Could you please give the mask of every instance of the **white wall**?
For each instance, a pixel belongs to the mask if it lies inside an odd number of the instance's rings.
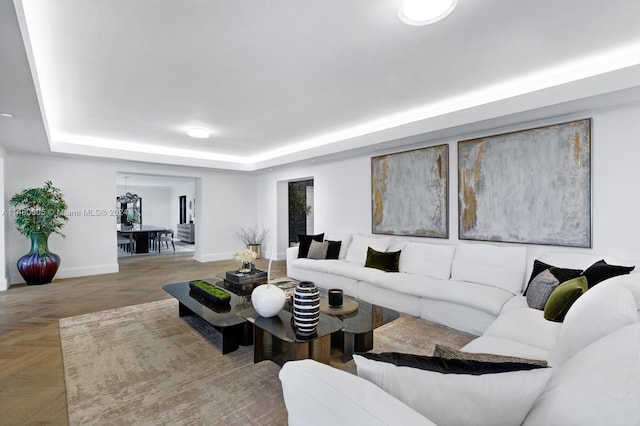
[[[74,157],[61,157],[8,154],[5,164],[4,205],[8,210],[8,198],[27,187],[41,186],[47,179],[62,190],[70,210],[77,210],[80,214],[71,216],[63,230],[67,239],[52,234],[49,241],[49,248],[62,257],[61,265],[56,278],[118,272],[115,224],[116,176],[117,172],[193,177],[199,184],[195,205],[200,207],[200,213],[196,220],[196,260],[203,261],[230,259],[234,251],[243,246],[233,233],[242,227],[252,226],[257,222],[256,179],[253,175],[186,167],[180,167]],[[15,265],[17,259],[29,250],[30,242],[15,229],[13,218],[5,216],[6,242],[3,246],[6,250],[3,264],[7,267],[10,284],[23,282]],[[161,221],[172,227],[176,226],[168,212],[165,218],[155,217],[151,219]],[[143,197],[143,216],[148,203]],[[170,197],[170,190],[165,194],[158,198]],[[162,223],[151,223],[145,218],[145,223],[158,225]],[[148,193],[147,198],[159,196]]]
[[[8,290],[9,282],[7,274],[6,261],[5,239],[7,224],[6,219],[0,227],[0,261],[2,262],[0,265],[0,291]],[[5,158],[7,155],[4,147],[0,146],[0,199],[5,200]]]
[[[171,193],[170,197],[171,201],[170,206],[171,224],[171,228],[177,231],[177,224],[179,224],[180,217],[179,210],[179,197],[185,195],[187,202],[187,212],[186,223],[193,219],[193,203],[195,191],[195,182],[193,183],[178,185],[171,188]],[[191,210],[190,207],[190,202],[191,204]]]
[[[258,179],[258,204],[263,212],[263,225],[276,231],[279,237],[278,250],[279,258],[283,258],[285,248],[281,243],[281,233],[286,233],[281,218],[288,213],[282,199],[278,202],[277,190],[278,182],[314,178],[315,233],[344,231],[371,234],[371,199],[370,160],[372,156],[418,147],[448,143],[450,147],[449,194],[450,225],[449,240],[421,238],[403,238],[441,243],[456,243],[458,239],[457,166],[457,141],[509,131],[562,122],[592,116],[592,249],[582,249],[527,245],[530,255],[545,251],[577,251],[611,255],[640,265],[640,248],[638,241],[640,234],[636,226],[640,202],[635,186],[640,180],[640,168],[637,163],[640,156],[640,103],[601,110],[587,111],[565,116],[500,128],[483,133],[467,133],[443,140],[435,140],[385,151],[376,151],[368,155],[326,163],[308,163],[294,165],[261,174]]]
[[[243,244],[236,234],[239,229],[255,226],[258,221],[258,215],[256,189],[256,177],[250,174],[236,173],[203,174],[201,178],[196,181],[195,196],[196,201],[195,216],[195,232],[196,248],[195,259],[202,261],[213,261],[231,258],[234,251],[245,248]]]
[[[61,189],[70,211],[78,211],[79,215],[71,216],[62,231],[67,237],[63,238],[53,233],[49,239],[49,249],[61,256],[61,263],[57,278],[104,273],[117,272],[117,252],[112,248],[116,245],[115,222],[115,201],[116,197],[115,170],[104,162],[37,156],[10,155],[6,164],[5,194],[5,208],[8,208],[8,198],[26,188],[42,186],[45,180],[51,180],[53,185]],[[18,258],[28,252],[31,242],[11,226],[7,234],[7,263],[11,283],[23,282],[18,272],[15,264]],[[13,225],[15,217],[4,217]]]
[[[256,225],[271,231],[262,253],[268,253],[277,239],[277,258],[283,260],[287,243],[287,228],[286,181],[314,178],[314,232],[371,232],[370,169],[370,156],[397,151],[390,149],[356,157],[330,162],[302,163],[266,172],[258,175],[193,168],[82,158],[5,154],[3,183],[5,210],[11,196],[27,187],[40,186],[48,178],[64,192],[69,208],[87,212],[114,211],[116,192],[116,172],[194,177],[195,183],[196,260],[203,261],[230,259],[235,250],[243,247],[235,232],[241,228]],[[455,243],[457,239],[457,141],[487,135],[587,117],[593,117],[592,161],[593,249],[568,249],[560,247],[527,246],[531,254],[546,250],[560,251],[571,250],[613,255],[640,264],[639,232],[636,225],[640,202],[634,186],[640,180],[640,168],[637,164],[640,153],[640,103],[603,110],[587,111],[541,121],[494,129],[486,133],[461,134],[445,140],[432,140],[410,146],[401,146],[398,150],[444,143],[450,144],[450,240],[426,239],[437,243]],[[63,257],[57,278],[112,272],[118,271],[114,216],[83,215],[71,217],[63,231],[68,238],[50,237],[50,249]],[[5,242],[0,230],[0,253],[9,283],[22,282],[15,265],[16,260],[28,251],[30,242],[16,231],[12,217],[5,216]],[[175,219],[169,217],[170,226],[174,226]]]
[[[144,186],[138,186],[126,185],[126,191],[136,194],[142,198],[142,224],[175,229],[175,224],[172,225],[171,216],[172,201],[171,194],[172,192],[170,187]],[[117,194],[121,195],[125,193],[125,185],[117,185]]]

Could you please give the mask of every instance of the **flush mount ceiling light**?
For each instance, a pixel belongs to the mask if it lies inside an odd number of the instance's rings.
[[[402,21],[410,25],[417,26],[430,24],[439,21],[451,13],[457,4],[457,0],[400,0],[400,5],[399,16]]]
[[[193,127],[195,128],[189,128],[187,131],[188,136],[193,137],[191,138],[205,139],[210,137],[210,133],[207,129],[201,128],[197,128]]]

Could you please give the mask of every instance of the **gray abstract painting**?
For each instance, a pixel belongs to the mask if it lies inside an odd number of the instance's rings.
[[[591,119],[577,121],[459,142],[458,155],[459,239],[497,241],[581,247],[591,247]]]
[[[443,238],[448,238],[448,144],[430,147],[375,157],[372,158],[372,233]]]

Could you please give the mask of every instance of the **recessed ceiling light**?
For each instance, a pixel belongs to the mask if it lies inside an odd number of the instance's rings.
[[[203,139],[208,138],[210,137],[210,133],[209,130],[202,128],[188,128],[187,133],[190,137],[195,138]]]
[[[7,113],[0,113],[0,114],[2,117],[11,118],[13,117],[13,114]]]
[[[401,4],[399,14],[400,19],[404,22],[410,25],[417,26],[430,24],[439,21],[451,13],[456,6],[458,0],[401,0]]]

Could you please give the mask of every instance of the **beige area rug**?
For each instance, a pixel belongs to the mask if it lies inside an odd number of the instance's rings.
[[[134,424],[139,425],[201,425],[287,425],[287,416],[278,375],[279,367],[270,361],[253,364],[252,347],[245,347],[226,355],[221,355],[220,333],[196,317],[179,318],[176,299],[161,301],[78,316],[59,320],[70,425]],[[374,352],[397,351],[430,355],[436,342],[460,348],[474,337],[403,314],[399,319],[376,330]],[[342,363],[340,353],[336,350],[330,365],[355,373],[354,362]]]

